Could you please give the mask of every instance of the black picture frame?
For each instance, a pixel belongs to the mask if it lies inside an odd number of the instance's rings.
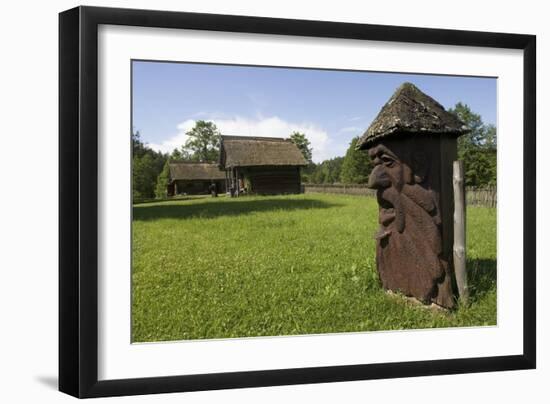
[[[282,385],[496,371],[535,368],[536,364],[536,174],[535,170],[536,74],[536,36],[528,35],[404,27],[286,19],[111,8],[78,7],[59,14],[59,287],[59,390],[79,398]],[[524,68],[523,85],[523,204],[523,354],[506,356],[288,369],[98,381],[98,187],[98,65],[98,28],[100,24],[235,32],[414,43],[519,49],[523,51]]]

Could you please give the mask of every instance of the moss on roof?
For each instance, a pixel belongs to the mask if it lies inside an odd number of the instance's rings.
[[[455,115],[445,110],[445,108],[435,100],[421,91],[411,83],[403,83],[395,92],[382,108],[369,127],[357,142],[357,149],[365,149],[370,147],[378,140],[392,135],[405,133],[414,135],[433,134],[446,134],[458,136],[469,132],[469,128]]]

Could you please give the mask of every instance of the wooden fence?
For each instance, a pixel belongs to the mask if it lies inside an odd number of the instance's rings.
[[[362,184],[351,184],[347,185],[339,184],[304,184],[304,189],[305,193],[325,193],[342,194],[359,195],[372,196],[376,196],[376,191],[367,187],[366,185]]]
[[[365,184],[350,184],[346,185],[342,184],[304,184],[304,193],[323,193],[344,194],[353,195],[376,196],[376,191],[368,188]],[[497,203],[497,187],[486,187],[482,188],[466,187],[466,201],[467,205],[476,205],[490,207],[496,207]]]
[[[470,187],[466,187],[466,205],[477,205],[489,207],[493,207],[493,208],[497,206],[497,186],[492,186],[490,187],[478,188]]]

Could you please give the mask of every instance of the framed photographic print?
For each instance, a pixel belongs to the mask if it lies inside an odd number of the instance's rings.
[[[525,369],[535,368],[535,163],[536,37],[526,35],[158,11],[80,7],[60,13],[60,260],[59,389],[78,398]]]

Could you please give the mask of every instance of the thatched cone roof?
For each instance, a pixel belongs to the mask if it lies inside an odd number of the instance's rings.
[[[411,83],[403,83],[395,92],[378,114],[370,126],[357,142],[357,149],[368,149],[377,141],[386,137],[404,133],[413,135],[436,134],[445,134],[459,136],[470,131],[468,127],[455,115],[445,110],[443,106],[435,100],[421,91]]]

